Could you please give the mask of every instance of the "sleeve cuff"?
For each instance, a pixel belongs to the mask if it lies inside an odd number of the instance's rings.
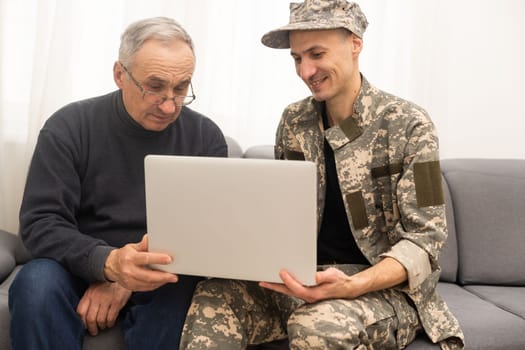
[[[398,242],[387,252],[381,255],[381,257],[390,257],[395,259],[404,266],[407,271],[409,289],[413,290],[416,288],[430,275],[431,271],[430,261],[427,252],[422,249],[411,241],[405,239]]]
[[[94,281],[105,282],[111,282],[105,277],[104,270],[106,260],[110,252],[116,248],[109,246],[101,246],[103,245],[95,247],[90,257],[89,266],[89,271],[91,276]]]

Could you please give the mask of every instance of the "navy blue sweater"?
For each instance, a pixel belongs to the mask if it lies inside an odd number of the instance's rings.
[[[106,95],[73,103],[59,110],[48,119],[40,133],[29,171],[20,212],[20,233],[24,243],[33,256],[51,258],[63,264],[69,271],[90,283],[104,280],[104,263],[111,249],[133,242],[139,242],[146,230],[144,179],[144,157],[148,154],[161,154],[199,156],[227,156],[227,147],[224,137],[217,125],[203,115],[184,107],[178,119],[162,132],[148,131],[134,121],[124,108],[121,91],[117,91]]]

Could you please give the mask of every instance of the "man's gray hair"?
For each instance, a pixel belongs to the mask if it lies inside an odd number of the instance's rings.
[[[137,21],[130,24],[121,36],[121,42],[119,52],[119,61],[127,67],[132,66],[133,56],[142,46],[148,40],[153,39],[165,42],[170,42],[178,39],[187,43],[191,49],[195,57],[193,42],[190,36],[180,24],[171,18],[163,17],[155,17]]]

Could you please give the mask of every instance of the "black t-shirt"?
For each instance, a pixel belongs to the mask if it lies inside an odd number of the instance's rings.
[[[354,238],[352,234],[344,206],[337,176],[334,154],[334,152],[325,138],[324,145],[324,149],[326,173],[326,199],[320,231],[318,237],[317,262],[319,265],[330,264],[364,264],[369,265],[368,261],[357,246]],[[330,128],[327,119],[326,110],[323,110],[323,121],[324,129]]]

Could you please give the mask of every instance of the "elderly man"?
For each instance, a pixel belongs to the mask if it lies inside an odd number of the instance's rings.
[[[247,345],[288,337],[291,349],[403,349],[421,330],[445,349],[463,348],[463,336],[457,322],[435,290],[440,273],[438,258],[447,236],[436,131],[426,112],[416,105],[375,88],[359,71],[359,60],[367,21],[358,4],[340,0],[307,0],[303,3],[291,3],[290,24],[263,35],[262,42],[271,48],[290,48],[297,75],[306,83],[313,96],[288,106],[283,113],[277,132],[275,152],[277,158],[313,161],[318,167],[318,262],[317,285],[306,287],[285,270],[281,271],[282,284],[260,283],[214,279],[201,282],[196,289],[184,329],[181,345],[186,349],[242,349]]]
[[[118,61],[114,64],[113,75],[119,90],[105,95],[67,105],[52,115],[41,130],[30,168],[20,213],[20,233],[24,243],[35,258],[23,267],[10,289],[11,335],[13,349],[81,349],[85,331],[94,336],[101,330],[115,326],[116,319],[121,316],[127,349],[178,349],[182,327],[197,279],[148,269],[148,264],[168,264],[172,257],[149,251],[146,230],[144,187],[144,157],[148,154],[203,156],[227,156],[227,147],[223,134],[211,120],[187,107],[195,98],[191,81],[194,70],[195,60],[192,40],[183,28],[172,19],[160,17],[138,21],[130,25],[122,35]]]

